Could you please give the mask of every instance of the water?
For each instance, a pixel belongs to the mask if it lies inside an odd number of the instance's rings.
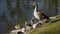
[[[0,0],[0,34],[4,34],[6,29],[6,22],[3,21],[1,16],[3,15],[3,12],[6,15],[7,20],[10,20],[9,11],[7,10],[7,8],[6,8],[6,0]],[[23,4],[22,4],[22,1],[21,1],[21,7],[20,8],[23,10],[26,11],[26,14],[28,18],[26,19],[31,20],[32,17],[35,17],[33,15],[34,10],[32,6],[32,4],[34,1],[30,1],[30,8],[29,9],[30,11],[28,11],[28,9],[26,7],[24,8]],[[38,2],[38,6],[41,11],[43,9],[43,4],[42,1],[41,2],[37,1]],[[16,7],[16,4],[15,3],[16,3],[16,0],[15,1],[12,1],[12,7]],[[60,14],[60,2],[58,3],[58,9],[59,11],[58,11],[58,14]],[[60,0],[59,0],[60,1]]]

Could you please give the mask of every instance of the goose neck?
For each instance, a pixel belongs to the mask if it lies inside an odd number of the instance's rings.
[[[38,6],[35,6],[35,12],[38,12]]]

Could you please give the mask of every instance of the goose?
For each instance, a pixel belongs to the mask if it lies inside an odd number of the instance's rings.
[[[23,28],[15,30],[12,30],[9,34],[15,33],[13,34],[17,33],[15,34],[19,33],[17,34],[23,34],[27,31],[24,30],[26,30],[24,26]]]
[[[38,11],[38,6],[37,2],[35,2],[32,4],[34,8],[34,17],[39,20],[39,22],[43,23],[42,22],[43,19],[47,19],[48,21],[49,18],[45,13],[41,12]]]

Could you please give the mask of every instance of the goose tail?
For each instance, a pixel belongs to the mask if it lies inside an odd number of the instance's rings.
[[[48,17],[51,19],[56,19],[56,17]]]

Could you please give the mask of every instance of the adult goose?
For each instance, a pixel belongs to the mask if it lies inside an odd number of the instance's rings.
[[[42,12],[39,12],[38,10],[38,6],[37,2],[35,2],[32,4],[34,8],[34,17],[38,19],[40,22],[44,19],[47,19],[48,21],[49,17],[47,15]]]

